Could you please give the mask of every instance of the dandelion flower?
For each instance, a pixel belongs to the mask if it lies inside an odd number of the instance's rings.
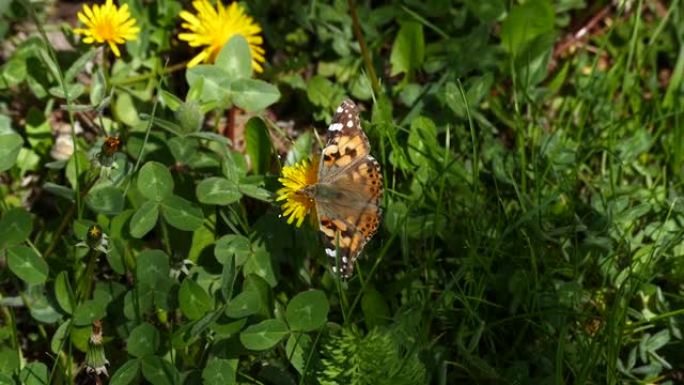
[[[261,63],[265,62],[265,50],[261,47],[263,40],[260,34],[261,28],[245,11],[238,3],[234,2],[228,6],[224,6],[221,1],[217,1],[217,8],[214,8],[208,0],[195,0],[192,5],[198,13],[194,14],[187,11],[182,11],[179,16],[185,21],[180,25],[188,31],[178,35],[179,39],[187,42],[192,47],[207,46],[186,65],[192,67],[203,62],[213,63],[222,47],[235,35],[242,35],[248,42],[252,58],[252,68],[257,72],[263,72]]]
[[[301,190],[309,186],[314,185],[317,181],[317,170],[313,163],[305,159],[292,166],[284,166],[282,170],[282,178],[278,178],[284,187],[278,190],[276,201],[285,201],[282,205],[283,215],[288,217],[288,224],[292,224],[296,220],[296,226],[300,227],[306,216],[314,206],[314,202],[312,198],[303,193]]]
[[[118,57],[120,56],[120,51],[117,44],[123,44],[127,41],[136,39],[140,29],[136,24],[136,19],[131,17],[127,4],[122,5],[119,9],[111,0],[107,0],[104,5],[93,5],[92,8],[88,5],[84,3],[82,12],[78,12],[77,16],[86,28],[75,28],[74,33],[84,36],[83,42],[87,44],[91,44],[95,43],[100,44],[107,43],[114,54]]]

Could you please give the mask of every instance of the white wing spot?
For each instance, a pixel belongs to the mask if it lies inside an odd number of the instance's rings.
[[[352,128],[354,124],[355,123],[351,120],[349,120],[346,125],[348,126],[346,127]]]
[[[336,111],[337,113],[341,113],[343,112],[343,108],[341,104],[337,109]]]
[[[325,251],[326,254],[331,257],[335,257],[336,255],[336,251],[333,249],[326,248]]]
[[[348,258],[346,257],[342,257],[342,262],[346,264],[348,262]]]
[[[336,266],[332,266],[332,269],[333,273],[337,273],[337,267]]]
[[[343,127],[344,126],[340,123],[334,123],[330,125],[328,129],[330,131],[340,131]]]

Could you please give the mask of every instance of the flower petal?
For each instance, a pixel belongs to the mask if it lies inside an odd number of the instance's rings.
[[[91,6],[84,4],[81,12],[76,13],[78,18],[85,28],[73,28],[75,34],[84,36],[82,41],[87,44],[97,43],[100,44],[106,43],[118,58],[121,54],[118,45],[136,39],[140,29],[136,24],[136,19],[131,17],[128,5],[124,4],[119,8],[112,0],[106,0],[105,4]]]
[[[195,13],[184,10],[180,12],[179,16],[184,21],[180,26],[185,30],[177,35],[178,39],[187,42],[189,46],[194,47],[204,46],[203,51],[192,59],[186,66],[191,67],[202,62],[213,62],[221,49],[230,38],[235,35],[242,35],[247,39],[252,55],[252,67],[257,72],[262,72],[263,68],[260,63],[265,62],[263,44],[263,39],[259,34],[262,30],[260,25],[247,15],[244,8],[237,1],[225,6],[219,0],[214,7],[208,0],[197,0],[192,2]]]

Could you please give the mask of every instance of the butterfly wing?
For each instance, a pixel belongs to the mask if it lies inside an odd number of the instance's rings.
[[[358,110],[354,103],[347,100],[338,108],[328,131],[327,145],[322,152],[316,196],[316,203],[320,229],[323,234],[326,255],[330,258],[334,273],[339,271],[341,277],[348,278],[353,272],[355,261],[366,243],[376,231],[381,217],[379,202],[382,192],[382,178],[379,165],[375,159],[369,155],[370,147],[368,140],[361,128]]]
[[[331,184],[318,186],[320,199],[316,199],[320,230],[323,235],[323,240],[326,254],[330,259],[330,263],[334,272],[338,272],[343,279],[352,276],[355,262],[363,248],[377,230],[382,214],[379,204],[382,191],[381,187],[382,181],[379,166],[373,158],[369,156],[356,164]]]
[[[370,154],[370,146],[367,138],[361,127],[358,107],[350,100],[344,100],[337,109],[329,126],[326,136],[326,144],[322,151],[318,172],[318,181],[321,183],[328,183],[334,180],[354,163],[355,160],[363,159]]]

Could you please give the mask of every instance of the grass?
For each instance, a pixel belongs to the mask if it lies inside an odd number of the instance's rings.
[[[570,6],[538,0],[523,4],[486,3],[506,10],[496,17],[471,2],[452,6],[446,14],[435,13],[429,5],[403,1],[386,7],[341,2],[291,6],[294,13],[276,21],[266,15],[284,4],[250,6],[275,57],[261,78],[279,88],[279,102],[255,109],[258,116],[246,124],[247,150],[240,152],[215,137],[188,135],[187,116],[197,113],[202,117],[201,133],[212,132],[231,111],[207,97],[206,90],[172,71],[162,80],[125,60],[116,63],[133,79],[123,87],[113,87],[113,104],[101,115],[125,141],[109,180],[92,167],[77,183],[70,182],[68,162],[48,167],[51,141],[13,117],[10,126],[25,139],[24,154],[2,173],[2,224],[25,228],[22,215],[31,212],[27,234],[0,236],[0,278],[0,383],[71,383],[88,375],[72,367],[92,362],[93,349],[105,348],[113,384],[141,383],[372,384],[471,383],[500,384],[676,384],[684,377],[681,333],[684,236],[682,193],[681,81],[683,72],[681,2],[636,1],[629,9],[602,3]],[[327,270],[315,227],[287,227],[272,199],[281,161],[309,156],[305,125],[323,126],[343,95],[350,95],[364,107],[364,127],[384,174],[383,222],[349,281],[340,281]],[[3,66],[2,115],[15,117],[22,108],[18,100],[35,92],[28,80],[9,85],[13,61]],[[109,241],[105,252],[75,247],[94,223],[102,227]],[[223,177],[238,199],[219,202],[201,193],[198,185],[213,183]],[[95,154],[102,133],[95,129],[77,139],[80,147]],[[103,345],[88,343],[95,320],[103,320]],[[568,38],[596,15],[602,15],[582,39]],[[49,116],[58,96],[35,97]],[[104,211],[117,195],[108,188],[121,192],[122,207]],[[67,69],[68,58],[58,51],[51,59]],[[155,27],[161,34],[174,21],[163,19]],[[149,52],[166,53],[160,45],[149,44]],[[172,61],[150,68],[181,68]],[[134,16],[151,22],[150,14],[140,10]],[[35,200],[26,200],[32,188],[41,192]],[[297,123],[294,129],[282,129],[289,118]],[[152,211],[159,217],[152,224],[144,221]],[[21,183],[30,174],[37,182]]]

